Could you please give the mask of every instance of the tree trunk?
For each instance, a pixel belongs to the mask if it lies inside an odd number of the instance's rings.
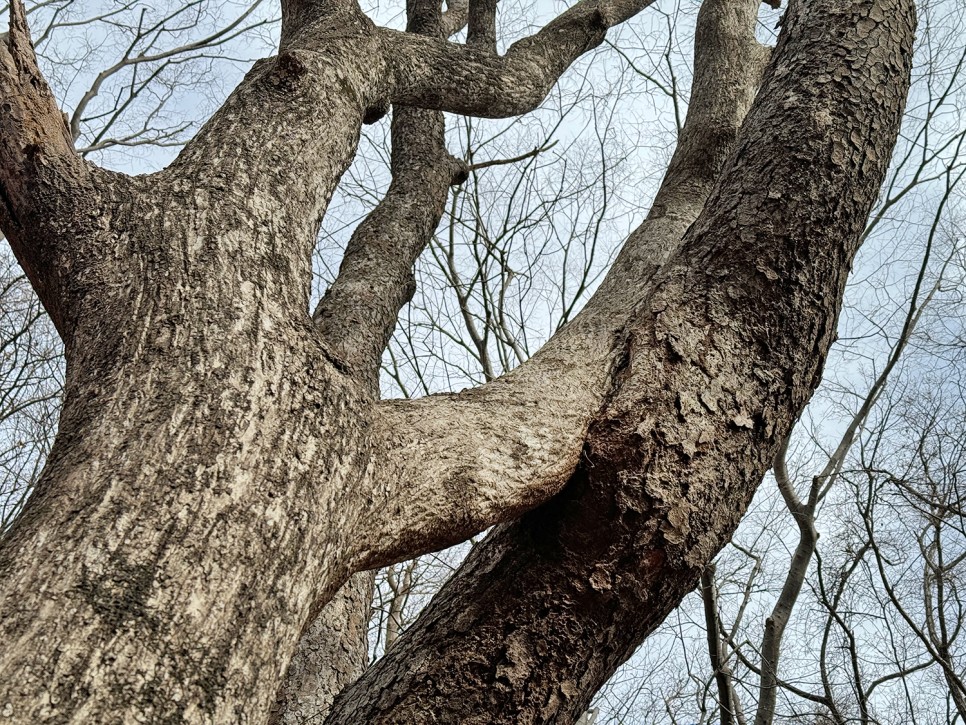
[[[818,381],[850,263],[895,138],[907,83],[913,19],[908,0],[794,4],[763,91],[738,137],[747,64],[733,70],[739,97],[700,163],[701,149],[684,144],[666,192],[585,311],[521,369],[481,388],[415,401],[375,401],[371,351],[389,323],[361,320],[359,345],[346,346],[307,314],[313,242],[331,194],[353,155],[361,127],[395,104],[476,115],[507,116],[533,109],[574,59],[603,41],[607,29],[644,9],[649,0],[584,0],[497,57],[486,40],[467,46],[375,27],[349,0],[286,0],[279,57],[261,61],[167,170],[135,179],[100,170],[75,156],[69,131],[36,66],[22,2],[14,0],[9,35],[0,39],[0,226],[66,342],[67,374],[60,430],[37,490],[0,547],[0,712],[10,722],[265,722],[303,628],[350,575],[467,538],[565,493],[488,537],[413,630],[346,696],[334,722],[565,722],[580,716],[597,687],[695,583],[698,572],[729,536],[781,440]],[[397,309],[408,277],[372,273],[385,309]],[[713,189],[719,144],[736,148]]]
[[[336,696],[363,673],[368,663],[368,629],[375,576],[371,571],[354,574],[326,605],[300,638],[296,652],[288,666],[283,683],[269,721],[271,725],[309,725],[323,722]]]

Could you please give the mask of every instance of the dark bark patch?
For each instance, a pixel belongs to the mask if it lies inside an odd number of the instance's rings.
[[[146,603],[154,583],[156,570],[153,565],[128,562],[122,554],[114,554],[109,561],[109,572],[102,575],[97,575],[85,569],[78,586],[86,602],[108,628],[113,632],[121,629],[124,624],[132,620],[147,624],[153,628],[154,618],[147,613]]]

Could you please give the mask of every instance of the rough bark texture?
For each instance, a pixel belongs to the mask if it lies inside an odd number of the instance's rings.
[[[302,635],[288,668],[269,721],[271,725],[311,725],[323,722],[336,696],[363,673],[368,663],[368,627],[373,593],[374,575],[370,572],[362,572],[352,576],[326,605]]]
[[[336,722],[567,722],[581,713],[594,690],[676,603],[733,528],[778,445],[817,381],[857,238],[889,157],[906,89],[913,19],[909,0],[829,1],[793,4],[763,91],[738,135],[760,53],[741,22],[755,4],[708,1],[704,14],[743,31],[734,51],[752,53],[731,69],[727,109],[689,120],[692,134],[714,133],[700,145],[684,141],[658,202],[585,312],[515,373],[477,389],[415,401],[375,402],[373,365],[404,295],[418,241],[398,235],[407,252],[391,265],[374,252],[386,239],[363,230],[316,322],[307,313],[314,239],[332,192],[354,153],[361,126],[397,104],[495,117],[533,109],[567,66],[650,0],[583,0],[499,57],[485,43],[469,46],[377,28],[351,0],[285,0],[280,55],[260,62],[168,169],[144,178],[107,173],[81,161],[33,56],[22,2],[12,2],[10,34],[0,38],[0,225],[66,342],[65,404],[57,438],[36,491],[0,548],[0,716],[13,723],[168,722],[265,722],[303,628],[352,573],[453,543],[564,494],[490,535],[417,625],[343,701]],[[340,295],[363,295],[362,278],[380,290],[369,313],[354,318]],[[713,190],[721,147],[735,146]],[[343,322],[366,339],[339,339]],[[410,229],[433,225],[422,209]]]
[[[830,1],[792,4],[766,80],[703,211],[656,279],[654,290],[629,333],[628,355],[616,390],[591,426],[579,471],[557,499],[494,532],[479,546],[395,648],[337,701],[329,722],[571,722],[585,709],[591,695],[695,584],[704,564],[726,542],[796,416],[815,387],[834,331],[845,277],[888,162],[908,84],[914,19],[911,2],[847,3]]]
[[[99,172],[73,157],[66,132],[40,134],[61,118],[33,62],[21,5],[14,3],[14,23],[2,51],[2,224],[66,339],[68,368],[61,428],[42,480],[1,551],[4,650],[0,662],[4,709],[15,722],[130,720],[212,722],[260,720],[267,713],[303,625],[351,573],[390,554],[438,547],[518,512],[563,485],[590,411],[516,421],[508,433],[499,406],[504,390],[456,405],[492,441],[477,463],[448,458],[413,476],[405,437],[392,415],[431,416],[437,452],[459,436],[451,400],[442,398],[442,413],[424,401],[414,414],[394,403],[391,415],[373,407],[366,383],[351,379],[304,312],[311,277],[310,250],[331,192],[353,153],[363,119],[397,95],[388,63],[416,38],[377,29],[355,6],[319,7],[319,17],[300,6],[287,14],[281,55],[258,63],[221,109],[165,172],[135,180]],[[588,47],[580,28],[569,19],[562,47],[544,37],[514,55],[529,62],[551,56],[559,71]],[[491,459],[485,452],[520,445],[516,435],[538,455]],[[430,54],[417,71],[457,47],[428,38]],[[508,466],[521,468],[516,495],[496,475]],[[445,507],[425,508],[423,491],[446,494]],[[392,521],[395,507],[420,507],[422,516]],[[532,94],[509,105],[518,109],[541,100]],[[587,409],[587,396],[567,394],[564,398]],[[470,511],[453,530],[452,511]],[[367,544],[382,537],[388,542],[374,552]]]
[[[396,105],[392,120],[392,182],[382,201],[357,228],[348,245],[338,277],[318,305],[314,315],[316,325],[336,355],[365,381],[373,398],[377,397],[380,360],[402,307],[415,291],[414,263],[431,238],[443,214],[450,184],[465,179],[465,166],[446,151],[443,113]],[[375,575],[372,571],[355,574],[333,597],[303,634],[287,671],[271,721],[280,725],[322,723],[337,693],[360,676],[368,663],[368,628]],[[458,30],[467,13],[456,5],[445,16],[435,4],[421,0],[409,0],[407,31],[441,39]]]

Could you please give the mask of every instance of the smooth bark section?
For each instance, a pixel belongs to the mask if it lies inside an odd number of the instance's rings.
[[[834,331],[846,274],[886,169],[908,87],[915,19],[911,1],[854,2],[828,1],[793,3],[766,79],[706,206],[659,277],[631,335],[630,354],[616,390],[590,427],[579,470],[560,497],[489,535],[396,646],[338,699],[328,722],[412,722],[429,718],[466,722],[573,722],[602,683],[696,583],[705,564],[727,540],[788,431],[817,384]]]

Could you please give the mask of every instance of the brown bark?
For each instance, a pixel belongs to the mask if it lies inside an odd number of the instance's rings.
[[[703,566],[728,539],[790,426],[816,385],[834,329],[846,275],[894,144],[908,81],[914,20],[911,2],[846,3],[829,1],[792,4],[762,89],[702,213],[657,277],[655,287],[629,334],[629,357],[619,375],[619,385],[591,426],[579,470],[557,499],[494,532],[480,545],[393,650],[338,699],[328,722],[408,722],[426,720],[472,722],[572,722],[586,707],[591,695],[695,584]],[[665,211],[657,203],[648,224]]]
[[[417,401],[374,402],[373,371],[417,245],[411,242],[402,265],[365,255],[381,241],[371,236],[347,263],[325,305],[331,310],[357,274],[382,289],[372,317],[339,315],[368,339],[339,339],[339,328],[307,316],[311,248],[332,192],[354,153],[361,125],[394,104],[496,117],[524,112],[538,104],[565,68],[649,0],[582,0],[541,31],[497,56],[487,49],[376,28],[350,0],[285,1],[280,55],[260,62],[168,169],[131,179],[80,162],[30,49],[23,5],[13,2],[10,34],[0,44],[0,224],[66,341],[65,403],[58,436],[38,488],[0,547],[0,705],[9,722],[259,722],[266,718],[302,629],[351,574],[451,543],[530,510],[569,484],[563,496],[492,534],[426,616],[440,625],[399,641],[370,683],[396,672],[373,714],[350,722],[446,720],[495,722],[520,715],[520,722],[574,718],[606,676],[678,600],[732,529],[780,440],[817,381],[849,263],[895,135],[908,73],[912,10],[903,0],[851,3],[830,0],[793,8],[770,77],[700,218],[693,193],[707,194],[722,157],[684,173],[697,150],[684,142],[667,191],[587,309],[525,366],[486,387]],[[732,110],[711,151],[734,140],[741,114]],[[433,637],[470,627],[463,639],[417,654]],[[746,94],[751,61],[738,64],[736,110]]]

